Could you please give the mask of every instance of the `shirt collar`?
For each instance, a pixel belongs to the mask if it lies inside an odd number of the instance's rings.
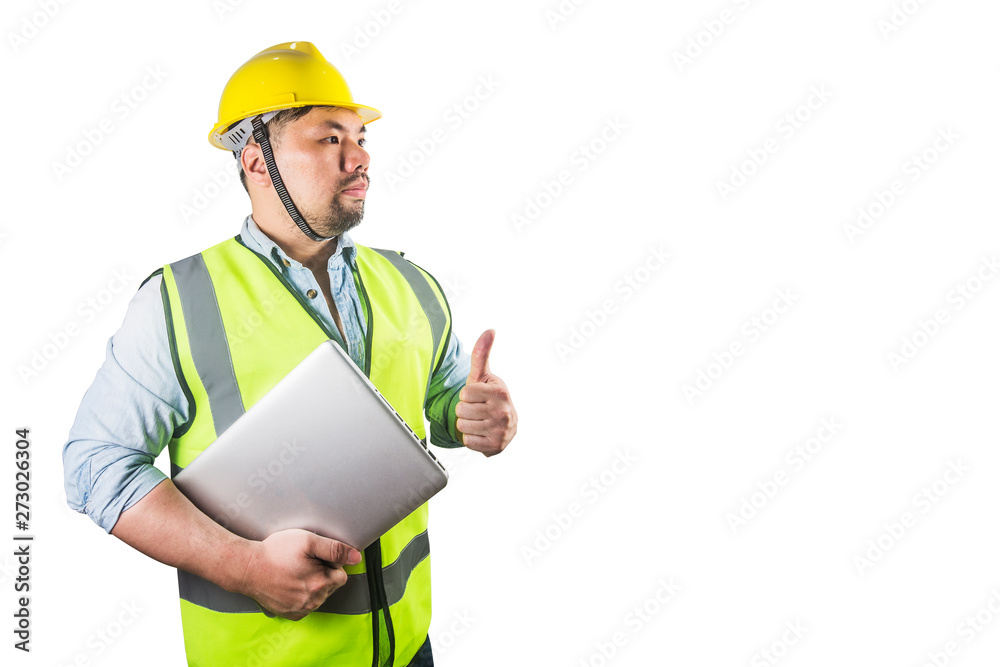
[[[290,257],[259,228],[253,219],[249,214],[244,221],[241,235],[248,247],[268,257],[276,266],[280,270],[286,266],[302,266],[300,263]],[[347,232],[342,232],[339,237],[336,251],[330,258],[328,262],[328,269],[342,253],[345,260],[350,266],[355,266],[356,247]]]

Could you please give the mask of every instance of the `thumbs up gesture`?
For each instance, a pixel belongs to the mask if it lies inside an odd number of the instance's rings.
[[[495,337],[495,331],[491,329],[484,332],[477,341],[471,353],[471,367],[467,382],[459,394],[460,401],[456,406],[456,428],[460,433],[460,439],[467,448],[492,456],[503,451],[516,433],[517,415],[505,383],[489,369],[489,356]]]

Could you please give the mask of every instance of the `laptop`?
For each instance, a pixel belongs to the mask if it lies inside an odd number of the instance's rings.
[[[260,540],[277,531],[290,528],[305,529],[362,550],[447,485],[447,471],[334,340],[324,342],[227,429],[211,445],[172,479],[177,487],[202,511],[232,532],[247,539]]]

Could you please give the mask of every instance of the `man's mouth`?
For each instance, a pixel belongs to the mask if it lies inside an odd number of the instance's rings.
[[[341,192],[353,198],[365,198],[368,185],[366,181],[362,180],[350,185]]]

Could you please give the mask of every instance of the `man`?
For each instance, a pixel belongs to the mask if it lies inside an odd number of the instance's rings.
[[[283,530],[259,542],[238,538],[197,510],[151,462],[169,444],[172,474],[184,467],[323,340],[336,339],[420,438],[425,436],[424,414],[431,422],[431,442],[443,446],[464,446],[491,456],[503,450],[516,432],[517,416],[504,383],[487,367],[494,331],[481,335],[469,359],[451,331],[450,309],[435,279],[399,254],[356,245],[346,233],[363,219],[370,158],[364,148],[366,125],[381,116],[375,109],[355,104],[343,77],[310,42],[290,42],[265,49],[242,66],[226,84],[210,142],[235,154],[253,209],[238,236],[154,273],[139,289],[118,332],[108,343],[108,358],[85,396],[64,451],[67,501],[117,537],[151,557],[177,568],[188,664],[218,666],[433,665],[429,644],[430,582],[426,503],[363,552],[303,530]],[[338,597],[337,590],[349,583],[368,595]]]

